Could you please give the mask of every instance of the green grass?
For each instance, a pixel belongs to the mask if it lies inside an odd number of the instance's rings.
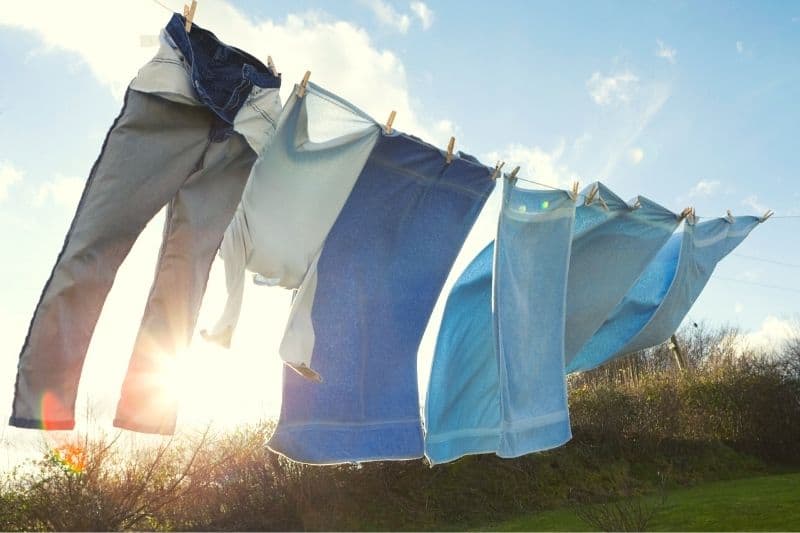
[[[704,484],[693,488],[668,491],[666,502],[654,515],[648,527],[651,531],[800,531],[800,474],[795,473]],[[523,517],[493,526],[489,530],[500,531],[591,531],[591,527],[579,519],[571,509],[560,509]],[[657,505],[657,497],[645,498],[648,504]]]

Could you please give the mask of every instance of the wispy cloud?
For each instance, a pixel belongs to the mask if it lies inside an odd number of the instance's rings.
[[[0,161],[0,203],[8,198],[8,191],[11,186],[21,181],[24,176],[23,172],[17,168],[16,168],[10,161]]]
[[[708,196],[712,194],[719,189],[721,182],[717,180],[700,180],[691,188],[688,194],[689,198]]]
[[[631,100],[628,105],[621,109],[622,114],[617,123],[614,134],[610,136],[611,145],[608,150],[608,157],[605,165],[599,175],[604,179],[608,179],[621,159],[625,157],[630,157],[630,151],[635,145],[646,128],[663,107],[670,97],[671,91],[669,84],[657,82],[647,84],[637,90],[637,97]]]
[[[432,26],[434,19],[434,12],[430,9],[428,5],[421,1],[413,1],[410,5],[410,9],[419,20],[424,30],[428,30]]]
[[[284,21],[254,20],[240,11],[229,1],[205,2],[197,15],[197,23],[212,25],[215,33],[226,42],[250,52],[265,61],[268,53],[274,58],[283,74],[283,97],[292,90],[292,81],[301,79],[305,70],[311,70],[315,81],[347,98],[375,117],[385,117],[395,109],[404,129],[424,138],[429,137],[440,117],[420,116],[416,111],[409,91],[406,70],[401,60],[390,51],[377,48],[364,28],[319,12],[308,12],[288,15]],[[66,51],[77,55],[99,82],[111,89],[113,94],[121,100],[127,85],[140,67],[152,57],[153,49],[140,46],[141,36],[156,34],[167,20],[168,14],[154,2],[134,2],[126,6],[124,25],[98,25],[91,17],[75,17],[71,2],[48,1],[47,5],[48,17],[41,16],[42,5],[35,2],[16,2],[0,9],[0,25],[31,31],[40,38],[45,53],[62,53]],[[376,6],[378,13],[401,30],[407,30],[411,17],[400,14],[384,1],[365,0],[366,5]],[[108,0],[82,0],[81,9],[93,13],[111,13]]]
[[[742,200],[742,204],[754,210],[757,214],[761,214],[767,211],[767,206],[760,202],[757,195],[751,195]]]
[[[383,0],[361,0],[373,13],[381,24],[385,26],[390,27],[403,34],[408,32],[411,22],[409,15],[398,12],[392,5]]]
[[[519,144],[512,144],[501,150],[486,155],[487,162],[506,161],[506,166],[504,170],[509,170],[515,166],[520,166],[520,176],[541,183],[555,187],[568,187],[570,183],[575,178],[575,173],[571,171],[563,160],[566,148],[566,141],[562,138],[554,149],[547,150],[537,146],[530,147]]]
[[[639,86],[639,79],[635,74],[628,70],[624,72],[606,76],[598,72],[594,72],[591,77],[587,80],[586,85],[590,95],[594,102],[601,106],[629,102]]]
[[[643,149],[638,147],[633,147],[628,152],[628,157],[630,162],[634,165],[639,164],[643,159],[645,155]]]
[[[54,179],[43,184],[38,188],[32,202],[34,207],[41,207],[50,202],[54,203],[55,205],[69,209],[74,209],[77,205],[82,193],[85,183],[83,179],[56,174]]]
[[[658,48],[656,52],[656,56],[664,59],[668,61],[672,64],[676,64],[677,49],[670,47],[660,40],[657,41]]]

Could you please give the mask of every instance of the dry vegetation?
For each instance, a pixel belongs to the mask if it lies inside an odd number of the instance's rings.
[[[110,437],[77,437],[71,445],[46,450],[37,462],[24,465],[0,480],[0,530],[262,530],[455,529],[485,525],[517,514],[582,502],[607,501],[620,494],[635,495],[657,491],[664,486],[686,485],[800,466],[800,335],[768,354],[742,348],[741,335],[729,328],[713,329],[693,326],[678,336],[692,367],[686,372],[677,371],[668,348],[658,347],[570,379],[574,440],[557,450],[507,461],[491,456],[474,456],[430,469],[423,461],[393,462],[317,467],[297,464],[269,452],[264,444],[272,428],[269,422],[226,434],[184,435],[156,446],[130,450]],[[646,508],[637,520],[647,520]]]

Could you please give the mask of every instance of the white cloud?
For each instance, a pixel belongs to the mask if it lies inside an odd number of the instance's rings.
[[[505,161],[504,171],[509,171],[516,166],[520,166],[519,177],[527,179],[555,187],[568,188],[575,175],[562,160],[566,146],[565,140],[561,139],[558,145],[553,150],[548,151],[538,146],[530,147],[519,144],[512,144],[501,150],[486,155],[486,162]]]
[[[737,52],[740,54],[744,53],[745,49],[744,47],[744,43],[741,41],[736,41],[735,45],[736,47]]]
[[[656,56],[663,58],[670,62],[672,64],[676,63],[677,50],[668,46],[661,40],[657,40],[658,48],[656,52]]]
[[[409,16],[399,12],[392,6],[384,0],[362,0],[365,5],[371,10],[381,24],[390,27],[403,34],[407,33],[410,26],[411,20]]]
[[[708,196],[714,193],[721,186],[721,182],[717,180],[700,180],[693,186],[689,192],[688,196],[691,198],[696,197]]]
[[[644,157],[644,150],[638,147],[634,147],[636,148],[631,148],[628,152],[628,156],[630,161],[633,165],[637,165],[642,161]]]
[[[428,29],[432,26],[434,18],[434,12],[424,2],[418,1],[414,1],[410,3],[410,8],[420,21],[424,30]]]
[[[759,329],[749,333],[744,336],[745,341],[751,348],[772,349],[779,347],[785,341],[797,333],[796,324],[789,320],[784,320],[769,314],[763,321]]]
[[[307,69],[312,72],[312,80],[341,95],[379,120],[396,110],[405,130],[425,139],[433,129],[436,119],[430,116],[421,121],[412,106],[405,67],[393,52],[375,48],[366,30],[348,22],[337,20],[318,12],[288,15],[284,21],[256,20],[243,15],[230,1],[200,2],[195,20],[199,24],[212,30],[220,39],[249,52],[264,61],[269,53],[283,74],[282,92],[285,97]],[[68,51],[78,55],[99,82],[107,86],[121,100],[125,88],[141,66],[152,57],[153,49],[141,47],[141,36],[156,34],[169,18],[167,11],[150,1],[125,3],[125,24],[97,24],[95,17],[77,16],[73,3],[56,0],[44,0],[40,2],[14,2],[0,10],[0,24],[33,31],[41,38],[48,52]],[[108,0],[83,0],[80,12],[115,16],[114,8]],[[382,2],[370,2],[369,5],[389,5]],[[394,20],[401,27],[408,24]]]
[[[16,183],[21,181],[24,175],[22,171],[18,169],[9,161],[0,161],[0,202],[1,202],[8,198],[8,191],[10,187]]]
[[[433,125],[433,134],[434,136],[432,140],[436,145],[446,144],[446,142],[451,137],[456,137],[457,141],[458,141],[460,131],[456,125],[452,121],[444,119],[437,122]]]
[[[620,160],[637,141],[651,121],[657,115],[668,100],[671,94],[671,88],[669,84],[658,82],[647,84],[637,90],[637,98],[624,107],[619,109],[621,115],[617,120],[616,128],[612,130],[613,134],[606,137],[611,143],[606,164],[600,173],[601,179],[608,180]]]
[[[757,195],[751,195],[741,201],[742,204],[754,210],[758,215],[762,214],[767,211],[767,207],[760,202]]]
[[[37,190],[33,202],[33,207],[43,207],[47,202],[51,202],[58,206],[73,210],[75,209],[80,199],[85,183],[83,179],[56,174],[54,179],[41,185]]]
[[[611,104],[627,102],[631,100],[638,87],[639,79],[636,75],[629,71],[625,71],[614,75],[605,76],[595,71],[586,83],[588,89],[591,97],[597,104],[602,106]]]
[[[744,306],[740,303],[738,301],[735,305],[734,309],[737,314],[742,312],[744,310]]]

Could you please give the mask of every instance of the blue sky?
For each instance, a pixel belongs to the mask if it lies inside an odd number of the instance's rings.
[[[602,180],[624,198],[642,194],[677,212],[691,204],[699,215],[760,214],[769,207],[777,217],[756,229],[735,255],[725,259],[689,317],[738,325],[752,333],[753,342],[784,335],[786,322],[798,313],[798,268],[750,259],[746,255],[800,266],[799,218],[776,218],[800,215],[800,193],[795,186],[800,160],[798,85],[800,76],[800,2],[489,2],[354,0],[318,1],[200,0],[196,21],[228,41],[263,59],[270,53],[284,76],[284,96],[307,68],[315,81],[340,94],[381,120],[397,109],[395,126],[443,147],[454,134],[458,147],[492,164],[497,158],[522,167],[521,176],[555,185]],[[124,87],[156,49],[147,45],[170,15],[152,0],[51,2],[5,2],[0,12],[0,242],[6,260],[0,263],[0,279],[5,280],[0,307],[0,418],[7,418],[18,354],[31,313],[60,248],[84,182],[110,124],[119,111]],[[245,319],[230,353],[198,346],[195,357],[204,362],[187,388],[200,408],[183,410],[202,420],[212,410],[217,420],[247,421],[255,413],[275,414],[280,367],[276,354],[289,297],[279,289],[248,289]],[[96,405],[102,423],[116,397],[151,279],[160,237],[160,216],[147,228],[119,275],[88,355],[79,405]],[[491,236],[497,211],[496,197],[488,205],[456,266],[463,266]],[[216,264],[200,323],[211,319],[224,292]],[[221,406],[208,403],[208,386],[227,391],[229,401]],[[237,391],[225,390],[223,380],[238,382]],[[435,338],[435,314],[425,344]],[[781,291],[741,282],[782,286]],[[161,0],[177,10],[181,1]]]

